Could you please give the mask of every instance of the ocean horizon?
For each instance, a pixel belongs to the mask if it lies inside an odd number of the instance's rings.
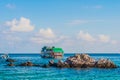
[[[119,52],[66,52],[63,54],[82,54],[80,53],[85,54],[120,54]],[[11,53],[5,52],[1,52],[0,54],[40,54],[40,51],[39,53],[37,52],[30,52],[32,53],[28,52],[9,52]]]
[[[120,77],[119,72],[120,74],[120,69],[119,67],[114,69],[108,69],[92,68],[84,68],[80,69],[70,68],[56,68],[52,67],[48,68],[36,67],[15,67],[17,66],[11,67],[7,66],[5,61],[1,59],[0,62],[0,79],[3,80],[16,80],[14,79],[19,80],[119,80]],[[48,63],[49,60],[51,60],[51,59],[47,59],[41,58],[39,53],[35,53],[37,54],[9,54],[9,57],[16,60],[18,62],[14,62],[17,64],[28,61],[28,60],[36,64],[42,64],[40,63],[44,64]],[[95,60],[102,58],[106,58],[111,60],[118,66],[120,66],[120,54],[89,54],[91,57],[97,59]],[[67,57],[75,55],[73,54],[65,54],[63,60],[62,58],[63,62]]]

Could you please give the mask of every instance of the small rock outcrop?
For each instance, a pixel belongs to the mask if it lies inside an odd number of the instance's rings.
[[[21,66],[33,66],[33,63],[29,61],[21,64],[19,65]]]
[[[98,60],[95,64],[95,67],[102,68],[116,68],[117,66],[111,61],[107,59],[102,59]]]
[[[15,66],[14,63],[10,62],[10,63],[6,65],[10,66]]]

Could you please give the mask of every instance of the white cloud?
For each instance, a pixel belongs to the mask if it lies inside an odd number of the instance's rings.
[[[57,43],[66,38],[65,36],[61,36],[55,35],[55,34],[52,29],[48,28],[46,29],[40,29],[40,30],[35,36],[31,38],[31,41],[37,43],[42,44],[44,44],[49,43],[47,44]]]
[[[100,41],[102,42],[106,42],[104,43],[109,42],[110,42],[110,37],[106,35],[100,35],[98,36]]]
[[[22,17],[21,16],[20,20],[13,19],[12,21],[7,21],[6,24],[8,26],[10,26],[10,30],[12,31],[21,32],[29,32],[34,30],[34,26],[32,25],[31,24],[29,19]]]
[[[102,42],[103,43],[117,44],[118,43],[116,40],[112,40],[110,37],[110,36],[102,34],[100,35],[98,35],[98,41]]]
[[[77,38],[80,39],[87,41],[95,41],[95,38],[93,37],[91,37],[93,36],[88,33],[83,31],[80,31],[78,34]]]
[[[31,38],[31,42],[32,41],[36,43],[42,44],[49,43],[54,43],[55,35],[52,29],[49,28],[45,29],[41,28],[43,29],[40,29],[39,31],[35,36]]]
[[[94,37],[90,34],[88,32],[80,31],[77,36],[77,38],[82,40],[90,42],[101,43],[101,44],[104,43],[117,44],[117,41],[115,40],[113,40],[110,38],[111,37],[103,34],[99,35],[95,35],[99,37]]]
[[[37,34],[40,35],[41,37],[48,38],[55,38],[55,35],[53,31],[51,30],[53,29],[48,28],[46,29],[40,29],[39,33]]]

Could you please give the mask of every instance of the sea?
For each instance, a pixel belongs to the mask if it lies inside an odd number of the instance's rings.
[[[120,80],[120,54],[118,53],[97,53],[91,54],[93,53],[88,53],[91,57],[96,59],[97,60],[101,58],[104,58],[109,59],[115,63],[118,67],[119,68],[112,69],[108,69],[92,68],[81,68],[83,69],[77,68],[59,68],[51,67],[47,68],[39,67],[28,67],[12,66],[14,67],[7,66],[7,62],[3,59],[0,59],[0,80]],[[39,53],[21,53],[13,53],[15,54],[10,53],[9,56],[11,58],[16,60],[15,64],[19,64],[28,61],[30,61],[35,64],[47,64],[49,60],[51,60],[52,59],[47,59],[41,58]],[[66,53],[64,56],[63,61],[68,57],[74,55],[74,53]],[[57,61],[56,59],[55,61]]]

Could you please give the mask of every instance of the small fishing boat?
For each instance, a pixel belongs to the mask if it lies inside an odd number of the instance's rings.
[[[2,54],[1,57],[1,59],[8,59],[9,57],[9,55],[7,54]]]
[[[41,51],[41,57],[44,58],[63,58],[64,54],[64,52],[62,48],[57,48],[53,46],[53,47],[44,46]]]

